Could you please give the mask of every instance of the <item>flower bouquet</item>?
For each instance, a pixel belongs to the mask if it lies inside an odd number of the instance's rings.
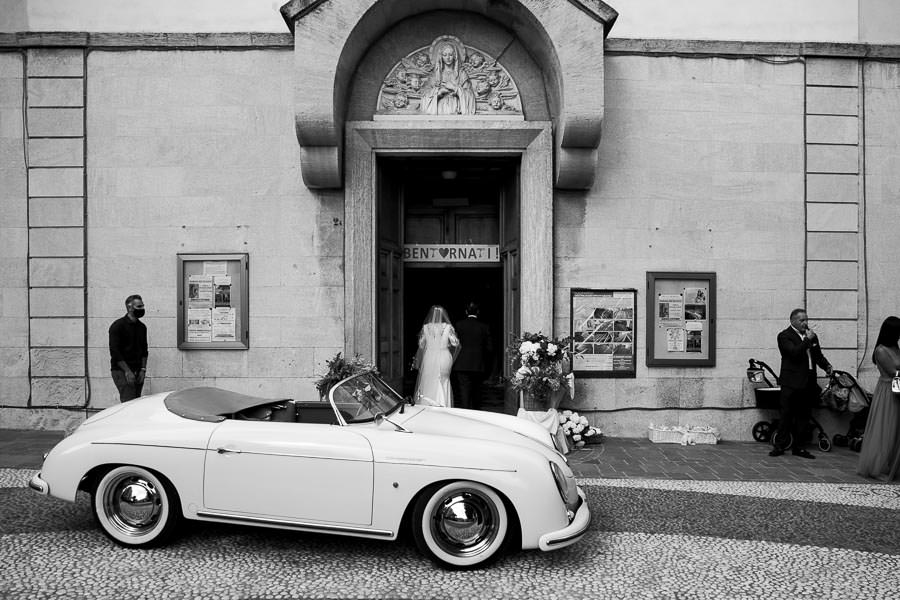
[[[344,358],[340,351],[331,359],[326,361],[327,372],[316,381],[315,385],[321,397],[326,398],[331,388],[340,381],[346,378],[359,373],[371,371],[378,374],[378,369],[374,364],[363,359],[358,353],[352,358]]]
[[[510,365],[513,375],[510,380],[512,387],[535,401],[539,401],[545,404],[549,403],[552,393],[569,387],[570,338],[554,339],[539,333],[524,332],[522,336],[514,339],[508,347]]]
[[[603,434],[600,430],[590,425],[586,417],[580,415],[576,412],[569,410],[563,410],[559,415],[560,426],[563,430],[570,447],[581,448],[588,444],[602,443]]]

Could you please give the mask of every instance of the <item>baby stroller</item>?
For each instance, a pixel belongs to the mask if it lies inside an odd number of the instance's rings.
[[[754,388],[757,408],[780,410],[780,390],[778,379],[771,367],[762,361],[751,358],[746,372],[748,380],[753,384],[765,384]],[[760,421],[753,425],[752,433],[754,440],[761,442],[771,442],[776,448],[787,449],[793,444],[793,438],[791,432],[783,433],[778,432],[780,420],[776,418],[771,421]],[[819,422],[811,415],[809,426],[810,434],[818,429],[818,448],[824,452],[829,452],[833,444]],[[767,373],[771,376],[775,384],[768,378]]]
[[[822,393],[821,398],[823,405],[839,413],[849,411],[855,415],[850,420],[847,435],[835,434],[833,438],[833,443],[838,446],[849,446],[852,451],[860,452],[864,432],[872,396],[862,388],[851,374],[843,371],[833,370],[828,385]]]

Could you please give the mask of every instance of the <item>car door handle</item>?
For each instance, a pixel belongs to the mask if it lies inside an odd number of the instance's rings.
[[[232,454],[230,453],[238,454],[242,452],[241,450],[222,447],[218,447],[216,451],[220,454]]]

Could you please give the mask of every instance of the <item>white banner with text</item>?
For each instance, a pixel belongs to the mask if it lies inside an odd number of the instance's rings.
[[[408,244],[404,246],[403,257],[403,262],[422,262],[485,263],[500,263],[499,245],[479,244]]]

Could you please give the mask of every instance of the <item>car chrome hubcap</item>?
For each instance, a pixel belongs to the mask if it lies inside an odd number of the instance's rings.
[[[154,483],[136,475],[125,475],[112,482],[107,488],[104,498],[104,510],[111,523],[122,532],[128,535],[139,536],[145,534],[154,528],[158,522],[162,509],[162,498]]]
[[[432,515],[431,531],[436,542],[446,553],[462,557],[478,554],[491,545],[496,538],[499,518],[496,508],[489,499],[474,491],[458,491],[444,498],[436,507]]]

